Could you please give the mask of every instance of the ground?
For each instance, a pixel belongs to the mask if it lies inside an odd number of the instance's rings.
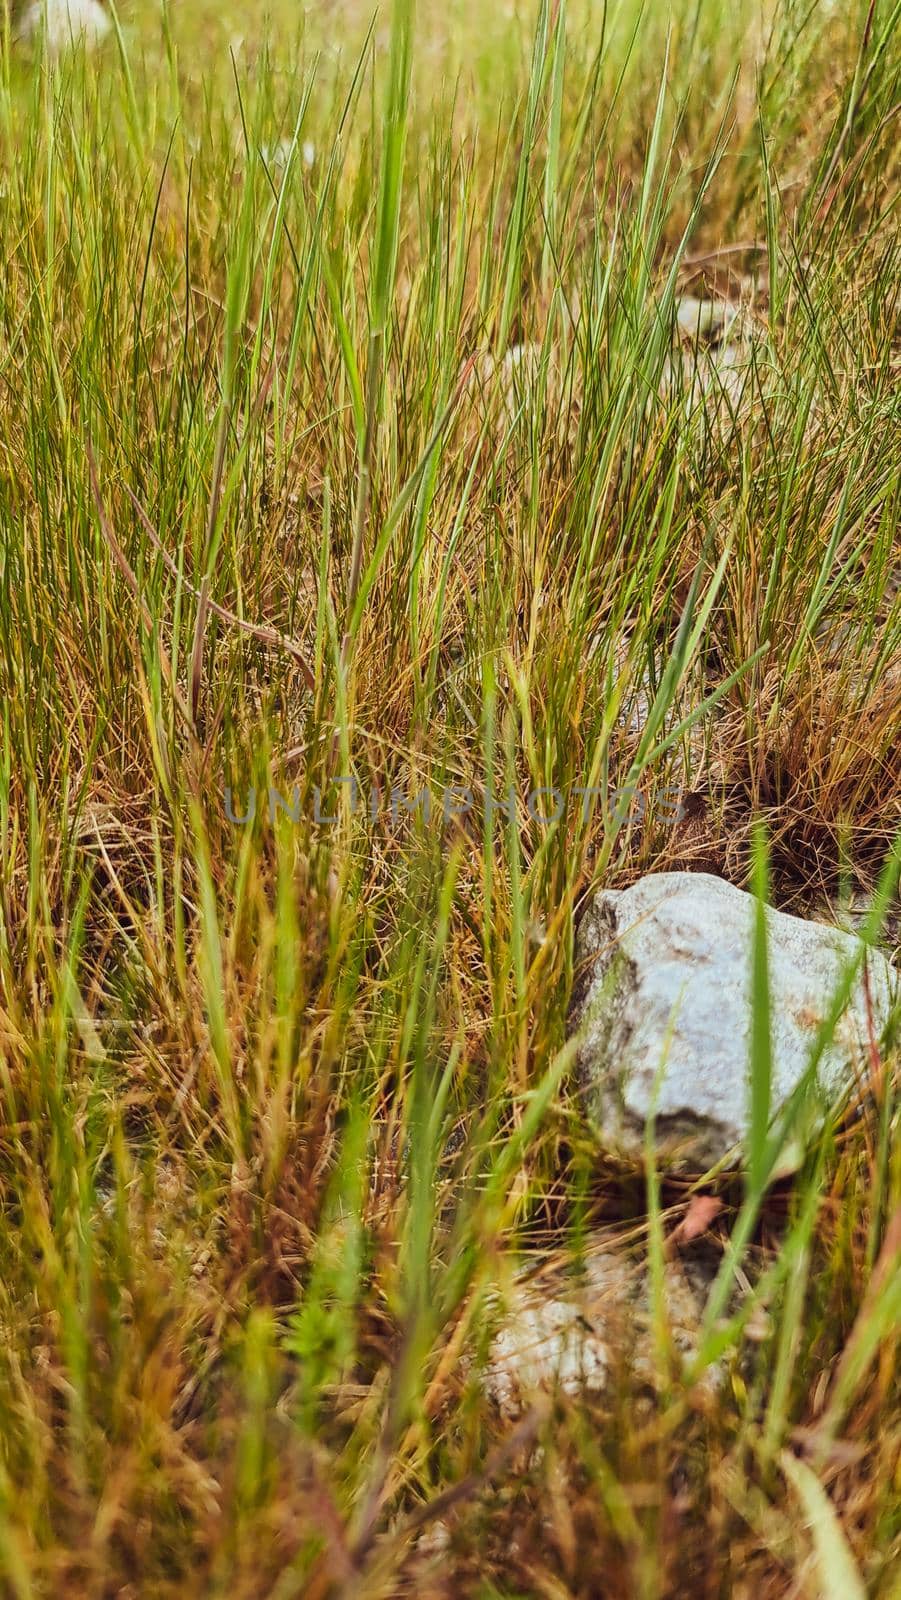
[[[899,40],[896,5],[718,1],[394,4],[120,3],[103,39],[51,49],[4,33],[0,71],[0,1322],[0,1585],[10,1596],[680,1596],[895,1595],[901,1543],[897,1330],[901,1316],[897,1045],[877,1039],[855,1103],[779,1182],[666,1178],[612,1164],[584,1123],[568,1040],[576,924],[592,890],[676,865],[762,883],[783,909],[854,923],[883,889],[868,931],[893,952],[901,827]],[[524,1264],[567,1284],[600,1238],[639,1271],[671,1259],[697,1216],[724,1290],[687,1366],[657,1294],[653,1360],[617,1342],[603,1394],[536,1391],[514,1420],[492,1398],[489,1349]]]

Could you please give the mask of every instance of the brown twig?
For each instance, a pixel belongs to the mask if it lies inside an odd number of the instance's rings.
[[[724,245],[690,256],[684,257],[681,263],[682,267],[691,267],[704,264],[728,256],[749,253],[761,254],[767,252],[768,247],[765,242],[751,241],[741,241]]]

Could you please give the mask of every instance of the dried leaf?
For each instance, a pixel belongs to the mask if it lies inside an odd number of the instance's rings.
[[[673,1248],[680,1248],[703,1235],[723,1209],[723,1201],[716,1196],[700,1193],[692,1197],[684,1216],[669,1237],[669,1245]]]

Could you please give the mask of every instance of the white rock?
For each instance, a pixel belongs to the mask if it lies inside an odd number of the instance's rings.
[[[17,29],[22,37],[30,38],[38,33],[42,26],[46,26],[47,46],[53,52],[57,52],[81,41],[88,45],[98,44],[109,31],[111,25],[109,16],[98,0],[34,0],[24,11]]]
[[[289,139],[283,139],[274,144],[266,144],[260,147],[260,155],[265,165],[273,172],[283,171],[287,166],[293,142]]]
[[[444,1521],[438,1520],[425,1527],[415,1542],[418,1554],[432,1558],[439,1558],[445,1555],[449,1548],[451,1541],[451,1533],[449,1525]]]
[[[659,392],[665,400],[681,399],[689,416],[699,409],[704,416],[713,415],[721,408],[733,413],[748,393],[751,358],[750,329],[738,306],[726,300],[700,299],[685,295],[677,301],[675,323],[677,337],[674,348],[664,362]]]
[[[543,1279],[518,1280],[491,1348],[485,1378],[486,1388],[504,1416],[511,1420],[522,1412],[539,1391],[558,1391],[570,1397],[603,1394],[614,1369],[628,1364],[641,1383],[653,1387],[660,1377],[652,1330],[648,1272],[613,1249],[607,1248],[589,1258],[579,1282],[561,1280],[559,1274],[547,1273]],[[674,1350],[686,1360],[695,1353],[713,1267],[675,1257],[664,1268],[664,1301],[667,1323]],[[723,1367],[714,1363],[701,1382],[706,1387],[715,1387],[722,1381]]]
[[[293,139],[285,138],[272,145],[263,145],[260,152],[263,160],[268,168],[273,172],[284,172],[288,165],[293,146]],[[314,166],[316,159],[316,148],[312,141],[306,140],[299,146],[299,158],[303,166],[308,170]]]
[[[467,384],[470,393],[480,395],[489,407],[497,407],[509,421],[517,415],[522,405],[530,401],[534,384],[540,369],[542,346],[536,342],[512,344],[501,357],[485,351],[479,356]]]
[[[703,1169],[727,1156],[736,1156],[749,1127],[749,1069],[751,1020],[751,943],[755,902],[752,896],[709,874],[677,872],[649,875],[625,891],[601,891],[578,931],[577,963],[588,971],[584,991],[573,1009],[573,1026],[584,1031],[579,1051],[580,1074],[588,1115],[603,1145],[635,1158],[643,1153],[648,1117],[655,1111],[655,1139],[660,1156]],[[784,1106],[804,1076],[817,1030],[828,1012],[843,971],[861,947],[855,935],[768,909],[767,919],[773,1057],[771,1116]],[[822,1099],[835,1106],[850,1091],[867,1061],[867,1020],[861,975],[816,1074]],[[870,951],[867,963],[875,1029],[884,1030],[897,990],[897,975],[883,956]]]
[[[679,349],[666,357],[662,370],[660,392],[664,400],[681,399],[688,417],[703,406],[702,415],[715,414],[722,404],[733,413],[749,393],[751,356],[747,347],[737,343],[728,342],[711,349]]]
[[[542,1388],[557,1388],[571,1397],[582,1391],[602,1392],[608,1373],[608,1353],[602,1334],[590,1323],[577,1303],[555,1298],[540,1298],[525,1292],[515,1298],[506,1320],[494,1340],[487,1378],[487,1389],[505,1417],[517,1416],[530,1393]]]
[[[724,300],[703,300],[688,296],[682,296],[676,305],[676,323],[679,331],[693,341],[704,343],[718,342],[724,339],[738,316],[738,307]]]

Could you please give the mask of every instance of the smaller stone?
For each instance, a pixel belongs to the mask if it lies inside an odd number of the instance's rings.
[[[577,1303],[555,1298],[542,1298],[526,1291],[517,1295],[493,1344],[487,1379],[488,1390],[503,1415],[509,1419],[519,1414],[529,1393],[542,1388],[556,1387],[571,1397],[581,1392],[598,1393],[605,1387],[608,1371],[608,1353],[601,1331],[587,1319]]]
[[[485,1379],[488,1392],[507,1421],[518,1417],[539,1391],[557,1391],[569,1397],[603,1395],[613,1370],[628,1364],[641,1384],[654,1388],[660,1376],[652,1323],[649,1273],[612,1248],[606,1248],[590,1256],[578,1281],[548,1273],[544,1279],[518,1280],[491,1348]],[[707,1294],[714,1275],[713,1263],[680,1257],[667,1262],[664,1269],[664,1298],[668,1329],[675,1352],[687,1363],[695,1355]],[[722,1380],[722,1366],[714,1364],[704,1375],[700,1386],[715,1389]]]
[[[97,45],[109,31],[111,25],[109,16],[98,0],[34,0],[23,11],[18,27],[19,36],[31,38],[38,34],[42,26],[46,26],[47,46],[51,52],[56,53],[82,41],[89,46]]]
[[[265,165],[274,173],[284,173],[288,166],[294,146],[293,139],[285,138],[271,145],[263,145],[260,152]],[[316,148],[312,141],[306,140],[299,147],[299,160],[305,169],[310,170],[316,163]]]
[[[416,1541],[416,1547],[419,1554],[430,1559],[443,1557],[449,1549],[451,1542],[451,1531],[446,1521],[436,1520],[425,1527]]]
[[[682,296],[676,305],[676,322],[679,332],[691,340],[714,345],[723,341],[738,316],[738,307],[724,300],[700,299],[690,296]]]
[[[659,393],[667,403],[677,399],[683,404],[687,415],[709,420],[722,408],[733,414],[750,393],[751,330],[738,306],[728,301],[683,296],[676,303],[675,328],[677,336],[673,350],[665,357]]]
[[[513,344],[499,357],[490,352],[483,352],[477,360],[466,387],[472,394],[481,394],[490,406],[497,405],[510,421],[516,416],[523,401],[528,399],[540,369],[542,347],[537,341]]]

